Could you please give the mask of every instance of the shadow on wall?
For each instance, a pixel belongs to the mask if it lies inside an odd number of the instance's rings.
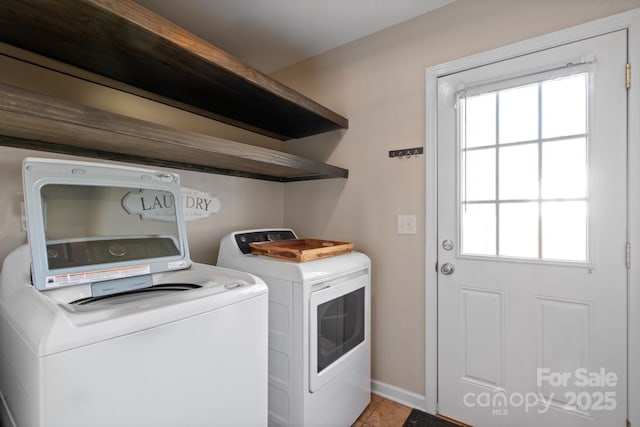
[[[24,229],[22,217],[23,214],[22,209],[24,197],[21,189],[2,194],[2,206],[0,209],[0,241],[2,241],[2,245],[0,248],[0,262],[14,249],[26,243],[27,243],[27,235]]]
[[[308,137],[300,139],[291,140],[284,143],[283,148],[285,152],[292,154],[298,155],[321,162],[327,162],[343,138],[346,130],[338,130]]]
[[[0,243],[0,263],[12,251],[23,244],[27,243],[27,235],[22,226],[22,208],[23,204],[22,175],[21,169],[22,163],[22,159],[16,160],[4,151],[0,157],[0,180],[3,184],[0,193]]]
[[[340,230],[332,226],[332,221],[336,213],[336,209],[347,185],[347,179],[336,178],[316,181],[294,182],[285,184],[285,195],[284,222],[285,226],[294,230],[300,238],[324,238],[338,240],[344,239],[344,236],[332,234],[342,234],[344,230]]]

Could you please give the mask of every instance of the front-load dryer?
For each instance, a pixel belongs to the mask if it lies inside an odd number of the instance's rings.
[[[265,281],[269,289],[269,425],[292,427],[331,427],[352,425],[370,402],[371,335],[370,318],[370,259],[365,255],[356,251],[313,261],[295,262],[251,253],[250,243],[296,239],[295,233],[289,229],[240,230],[222,238],[217,265],[257,274]]]
[[[178,175],[147,170],[79,162],[27,159],[23,166],[26,209],[29,228],[29,244],[16,249],[5,259],[0,277],[0,391],[3,426],[36,427],[137,426],[267,426],[267,288],[262,280],[248,273],[190,262],[181,210]]]

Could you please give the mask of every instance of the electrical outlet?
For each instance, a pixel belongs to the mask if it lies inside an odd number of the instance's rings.
[[[398,215],[397,224],[398,234],[409,234],[416,235],[416,215]]]

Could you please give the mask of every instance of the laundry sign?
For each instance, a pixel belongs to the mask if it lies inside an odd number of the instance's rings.
[[[214,213],[216,213],[221,209],[221,204],[218,198],[212,196],[208,193],[183,187],[181,191],[185,221],[190,221],[198,219],[205,218]]]
[[[176,216],[174,197],[170,192],[158,190],[146,189],[135,192],[130,192],[125,195],[122,200],[122,205],[129,214],[138,215],[145,220],[170,221],[174,221]],[[208,217],[210,215],[219,211],[221,206],[219,199],[212,196],[208,193],[188,188],[181,188],[181,196],[185,221],[190,221]]]

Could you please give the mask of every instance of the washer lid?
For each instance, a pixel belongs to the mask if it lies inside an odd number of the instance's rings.
[[[181,202],[179,176],[173,173],[96,163],[27,158],[23,164],[23,181],[29,240],[32,257],[32,278],[34,286],[39,290],[91,283],[187,268],[190,262]]]

